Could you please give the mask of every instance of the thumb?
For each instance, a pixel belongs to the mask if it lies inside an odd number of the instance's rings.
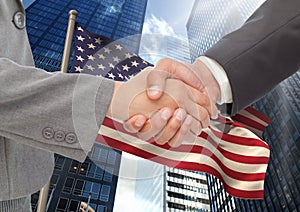
[[[169,77],[169,73],[164,71],[153,70],[151,71],[150,71],[147,77],[147,94],[150,99],[155,100],[159,99],[161,96],[164,90],[166,81]]]

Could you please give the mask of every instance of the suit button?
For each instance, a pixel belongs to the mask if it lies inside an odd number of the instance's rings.
[[[54,134],[54,130],[52,128],[48,127],[46,128],[44,128],[42,132],[44,138],[49,139],[53,138]]]
[[[14,14],[13,21],[16,27],[20,29],[23,29],[25,27],[26,23],[25,14],[19,11],[20,12],[17,12]]]
[[[75,134],[73,133],[69,133],[66,135],[66,139],[65,139],[67,143],[70,143],[71,144],[77,141],[77,138]]]
[[[65,137],[65,133],[62,131],[57,131],[56,133],[55,131],[54,138],[55,140],[59,142],[60,142],[64,141]]]

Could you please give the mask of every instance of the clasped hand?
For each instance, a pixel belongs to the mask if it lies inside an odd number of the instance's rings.
[[[156,142],[161,145],[168,143],[172,147],[178,147],[183,141],[192,143],[200,133],[202,129],[208,127],[210,118],[216,113],[216,109],[207,93],[206,89],[202,85],[196,74],[191,71],[184,70],[178,74],[178,71],[174,72],[176,77],[171,77],[170,72],[160,71],[152,67],[148,67],[129,81],[127,82],[115,82],[115,87],[112,100],[107,115],[124,122],[125,128],[130,132],[137,132],[140,138],[146,140],[153,137]],[[150,84],[158,78],[163,81],[159,82],[162,88],[153,86]],[[173,62],[169,60],[164,62]]]

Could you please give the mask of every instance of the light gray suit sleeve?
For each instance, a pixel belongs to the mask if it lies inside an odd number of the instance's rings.
[[[104,118],[111,99],[114,86],[114,82],[103,78],[82,74],[49,73],[33,67],[21,66],[5,58],[0,58],[0,136],[2,136],[27,145],[53,152],[82,161],[85,159],[95,140],[100,125]]]
[[[225,36],[204,54],[207,56],[216,60],[225,70],[229,79],[232,90],[233,98],[233,104],[231,105],[229,113],[233,114],[252,103],[272,89],[281,81],[297,71],[300,66],[300,0],[268,0],[253,14],[241,28]]]

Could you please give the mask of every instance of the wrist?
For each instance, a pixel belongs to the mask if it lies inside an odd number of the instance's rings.
[[[115,97],[118,91],[120,86],[121,86],[122,83],[117,81],[115,81],[114,84],[114,89],[112,95],[111,101],[108,109],[106,115],[108,116],[112,116],[112,108],[114,104],[113,104],[115,101],[114,102],[115,98]]]
[[[192,65],[191,63],[191,67],[202,82],[209,96],[214,103],[220,101],[221,97],[221,92],[220,87],[217,81],[212,73],[206,65],[202,62],[198,60],[196,60]]]

